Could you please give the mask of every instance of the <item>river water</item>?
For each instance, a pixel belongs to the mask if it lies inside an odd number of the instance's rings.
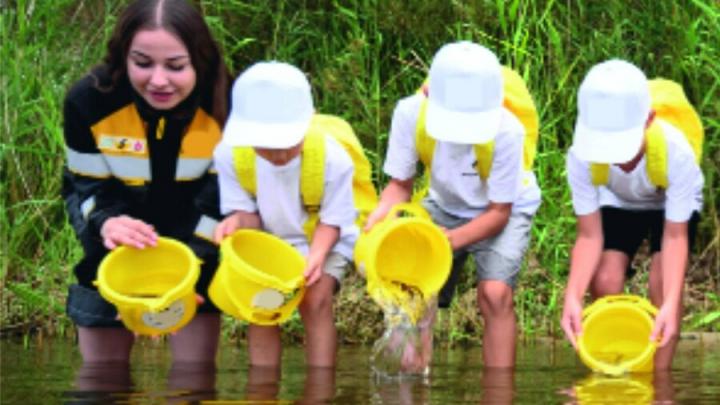
[[[168,345],[162,341],[141,340],[134,349],[130,368],[106,367],[83,367],[75,343],[67,339],[40,339],[35,337],[24,340],[3,339],[0,343],[1,355],[1,378],[0,403],[5,404],[174,403],[243,404],[251,403],[424,404],[456,404],[473,403],[502,404],[623,403],[632,404],[655,403],[720,404],[720,343],[716,337],[710,339],[701,337],[681,340],[672,372],[610,378],[594,375],[581,364],[570,347],[562,341],[524,343],[519,346],[517,367],[514,372],[483,370],[481,348],[436,348],[430,373],[427,377],[398,379],[377,378],[370,369],[370,347],[341,347],[338,357],[339,361],[336,371],[304,368],[302,347],[296,346],[285,349],[282,367],[279,371],[248,368],[245,348],[225,341],[221,346],[216,369],[171,365]]]

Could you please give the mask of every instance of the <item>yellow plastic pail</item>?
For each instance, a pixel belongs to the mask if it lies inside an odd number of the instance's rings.
[[[241,229],[224,239],[220,246],[221,258],[219,267],[209,287],[209,295],[214,304],[224,312],[236,318],[260,325],[274,325],[286,321],[301,301],[305,291],[305,280],[303,274],[306,264],[304,257],[290,244],[271,234],[257,230]]]
[[[367,292],[381,306],[390,305],[404,309],[414,323],[423,308],[416,307],[408,308],[409,303],[417,302],[418,293],[424,302],[437,294],[447,280],[452,264],[452,250],[448,239],[441,229],[432,222],[428,214],[421,206],[414,204],[398,204],[392,209],[384,220],[374,226],[369,232],[361,234],[357,242],[354,253],[356,267],[367,276]]]
[[[611,375],[618,375],[628,372],[649,372],[653,370],[653,359],[657,344],[649,340],[654,324],[654,317],[658,310],[650,302],[643,298],[631,295],[612,295],[599,299],[583,311],[582,333],[578,339],[578,350],[581,360],[592,370]]]
[[[160,237],[155,247],[148,247],[141,249],[125,246],[116,248],[105,257],[100,265],[95,283],[101,296],[116,306],[122,321],[126,327],[136,333],[146,335],[158,335],[176,331],[183,327],[194,317],[197,306],[194,287],[200,273],[200,262],[191,249],[184,244],[173,239]]]

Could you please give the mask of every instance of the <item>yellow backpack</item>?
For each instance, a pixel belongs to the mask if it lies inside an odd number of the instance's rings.
[[[523,166],[525,170],[531,170],[536,153],[539,130],[539,120],[535,105],[524,81],[517,72],[507,67],[502,67],[504,99],[502,104],[519,119],[526,131],[523,148]],[[427,98],[422,103],[416,126],[416,148],[420,159],[425,167],[425,172],[427,177],[431,166],[435,145],[435,140],[427,134],[425,125],[426,119]],[[494,145],[494,140],[483,144],[478,144],[474,146],[477,163],[476,167],[481,180],[487,179],[491,170]],[[418,91],[427,96],[427,83]]]
[[[377,206],[377,194],[371,179],[371,166],[365,154],[361,145],[349,124],[341,118],[336,116],[320,114],[314,114],[310,126],[305,136],[301,156],[300,192],[305,208],[308,213],[308,219],[303,226],[305,233],[310,241],[319,220],[319,210],[324,192],[325,144],[325,136],[331,136],[345,149],[350,156],[354,165],[353,184],[353,195],[355,208],[359,211],[356,223],[360,227],[364,226],[366,216]],[[233,159],[237,177],[242,187],[255,198],[257,190],[255,161],[256,153],[252,147],[234,147],[233,152]]]
[[[676,82],[665,79],[654,79],[649,82],[652,108],[655,112],[655,119],[645,132],[646,142],[646,168],[650,182],[658,188],[667,188],[668,184],[667,173],[667,144],[662,128],[657,121],[658,118],[667,121],[682,132],[691,146],[698,164],[701,160],[704,135],[704,130],[699,116],[687,99],[682,87]],[[609,180],[609,164],[591,163],[590,168],[592,182],[595,186],[606,185]]]

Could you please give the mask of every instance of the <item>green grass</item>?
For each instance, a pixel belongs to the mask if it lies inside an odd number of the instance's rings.
[[[681,82],[702,117],[707,132],[702,167],[705,177],[705,204],[688,277],[684,329],[720,330],[720,236],[720,48],[720,7],[715,0],[658,1],[648,0],[591,2],[526,0],[426,1],[374,0],[238,1],[202,0],[200,4],[234,75],[255,61],[272,58],[294,63],[307,72],[313,85],[318,110],[346,117],[358,133],[374,166],[378,185],[388,180],[380,173],[391,114],[398,99],[413,92],[424,79],[431,56],[443,43],[459,39],[474,40],[493,49],[503,63],[513,66],[526,78],[540,112],[541,136],[535,170],[543,192],[544,202],[535,219],[531,247],[515,298],[522,331],[527,335],[557,335],[562,292],[567,275],[569,250],[574,240],[574,219],[564,172],[564,154],[571,141],[576,110],[574,97],[582,77],[593,64],[612,57],[627,58],[643,68],[649,77],[662,76]],[[25,331],[36,325],[50,330],[69,325],[62,311],[67,283],[72,281],[71,268],[80,256],[79,246],[67,224],[59,191],[63,153],[61,103],[67,88],[102,58],[105,43],[124,1],[19,0],[4,2],[0,21],[2,110],[0,114],[0,270],[3,284],[1,329]],[[378,336],[382,322],[377,308],[363,293],[362,279],[351,276],[337,299],[337,324],[346,342],[369,342]],[[478,340],[482,326],[475,311],[470,267],[462,285],[465,290],[438,324],[438,338],[451,343]],[[629,286],[630,292],[645,293],[647,258],[641,254],[635,265],[642,270]],[[292,340],[301,335],[302,326],[296,317],[288,326],[286,336]],[[231,336],[244,336],[245,327],[230,321],[224,331]]]

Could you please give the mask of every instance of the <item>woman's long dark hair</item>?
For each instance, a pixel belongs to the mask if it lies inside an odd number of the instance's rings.
[[[196,89],[202,100],[220,126],[224,125],[228,110],[228,100],[230,76],[219,49],[199,11],[186,0],[137,0],[126,8],[117,23],[108,44],[104,64],[111,78],[111,87],[115,87],[120,81],[127,77],[127,59],[130,45],[136,33],[141,30],[164,29],[178,37],[189,51],[192,65],[196,72]]]

